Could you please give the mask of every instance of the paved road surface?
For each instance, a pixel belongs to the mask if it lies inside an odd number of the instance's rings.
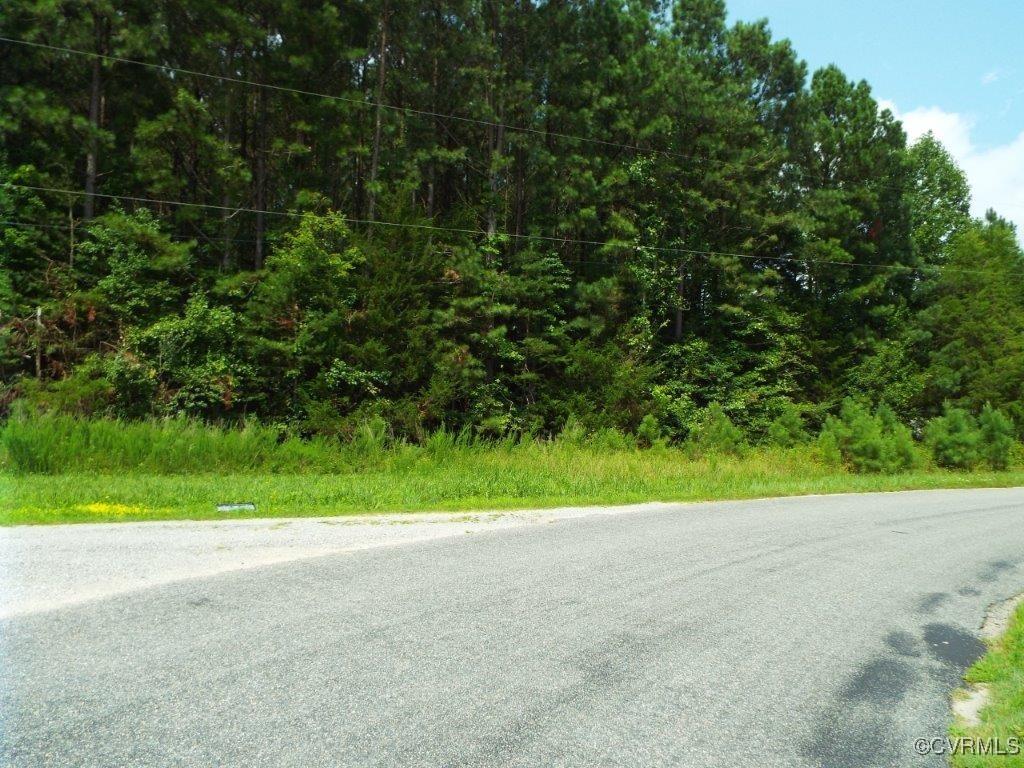
[[[652,503],[613,507],[583,507],[499,512],[394,514],[278,519],[225,519],[200,523],[182,521],[151,523],[54,525],[0,528],[0,619],[50,609],[178,581],[326,555],[508,528],[544,524],[600,514],[618,514],[667,508],[666,504]]]
[[[943,759],[915,756],[914,739],[945,735],[949,692],[980,647],[975,635],[987,605],[1024,590],[1024,489],[813,497],[679,506],[588,516],[553,517],[548,524],[473,529],[480,532],[224,570],[76,601],[34,602],[0,621],[0,765],[22,766],[661,766],[852,767],[944,765]],[[44,533],[39,533],[28,559],[45,563]],[[170,541],[208,530],[197,524],[176,528]],[[120,540],[115,528],[106,557],[117,563]],[[102,539],[92,538],[89,558],[102,556]],[[18,581],[8,561],[5,580]],[[49,535],[66,542],[61,527]]]

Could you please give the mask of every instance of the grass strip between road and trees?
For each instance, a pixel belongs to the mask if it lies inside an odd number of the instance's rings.
[[[819,444],[745,447],[729,452],[656,444],[644,449],[615,431],[586,436],[485,441],[441,431],[416,444],[390,440],[368,428],[347,441],[283,437],[268,427],[222,430],[192,422],[134,422],[58,420],[7,423],[0,445],[0,524],[127,521],[223,518],[218,503],[253,502],[257,510],[242,515],[267,517],[339,515],[372,512],[454,511],[669,501],[695,501],[829,493],[1024,485],[1024,470],[1016,459],[1008,470],[955,471],[938,468],[923,455],[914,458],[915,468],[893,473],[857,472]]]
[[[989,651],[969,669],[964,679],[974,685],[984,685],[987,689],[987,700],[978,715],[979,723],[973,727],[957,721],[951,728],[951,739],[967,738],[978,744],[991,740],[1005,751],[1017,751],[1008,749],[1014,738],[1022,749],[1021,754],[964,754],[954,755],[952,759],[953,768],[1024,768],[1024,601],[1015,608],[1005,633],[990,642]]]

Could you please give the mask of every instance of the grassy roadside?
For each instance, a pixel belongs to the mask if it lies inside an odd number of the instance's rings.
[[[958,723],[951,727],[951,738],[966,737],[982,740],[996,738],[1005,750],[1009,739],[1016,738],[1024,751],[1024,602],[1017,607],[1004,634],[991,643],[989,652],[968,671],[965,678],[969,683],[987,685],[989,693],[987,702],[979,714],[980,723],[975,727],[968,727]],[[953,768],[1024,768],[1024,753],[1017,755],[959,755],[952,757]]]
[[[853,474],[820,461],[810,449],[754,449],[742,457],[713,456],[698,458],[674,447],[634,450],[568,444],[527,442],[486,447],[449,445],[444,451],[404,448],[383,452],[360,464],[329,472],[195,472],[168,474],[142,470],[32,474],[0,473],[0,524],[223,518],[214,508],[217,502],[254,501],[258,517],[336,515],[367,512],[490,509],[663,501],[691,501],[827,493],[1024,485],[1024,471],[970,473],[924,470],[891,475]]]

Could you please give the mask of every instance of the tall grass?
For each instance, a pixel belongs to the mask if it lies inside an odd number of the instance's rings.
[[[419,458],[439,467],[452,463],[465,453],[492,450],[507,452],[534,442],[512,436],[498,440],[481,440],[468,430],[453,432],[443,429],[428,435],[419,446],[390,439],[385,423],[372,421],[363,424],[347,441],[328,437],[301,438],[257,423],[225,428],[185,419],[134,421],[80,419],[66,416],[40,415],[11,419],[0,427],[0,468],[15,474],[119,473],[124,472],[166,475],[206,473],[263,474],[341,473],[404,466]],[[609,449],[598,441],[588,444],[595,449]]]
[[[130,422],[110,420],[84,420],[63,415],[10,419],[0,432],[3,465],[18,474],[39,473],[47,474],[136,472],[158,474],[224,473],[291,473],[344,471],[358,463],[360,455],[374,449],[372,441],[364,438],[346,445],[347,451],[335,440],[320,438],[305,440],[281,434],[277,429],[256,424],[235,428],[222,429],[183,419]]]
[[[587,446],[526,442],[515,445],[456,447],[429,456],[424,449],[396,448],[385,452],[379,465],[342,473],[147,474],[139,472],[0,475],[0,524],[223,518],[216,508],[217,503],[247,501],[256,503],[256,517],[328,516],[368,512],[501,509],[659,501],[689,501],[862,491],[1024,485],[1024,472],[955,472],[930,470],[887,475],[857,475],[816,462],[805,451],[755,450],[744,456],[692,458],[677,449],[608,451]]]
[[[253,501],[259,516],[332,515],[370,511],[457,510],[660,501],[685,501],[795,494],[950,487],[1024,485],[1024,472],[949,472],[932,468],[892,475],[856,475],[824,459],[814,447],[753,448],[740,455],[707,454],[695,449],[658,446],[640,451],[628,437],[589,439],[570,435],[566,439],[479,441],[468,432],[437,431],[415,446],[389,440],[382,424],[368,424],[348,441],[328,439],[301,440],[265,426],[220,429],[185,421],[120,422],[78,420],[61,416],[11,420],[0,431],[0,524],[20,523],[215,518],[218,502]]]

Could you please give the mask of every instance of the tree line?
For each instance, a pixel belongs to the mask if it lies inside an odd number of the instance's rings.
[[[900,123],[874,100],[869,86],[830,66],[811,73],[787,41],[774,39],[766,22],[728,24],[721,0],[463,0],[402,3],[395,0],[22,0],[0,9],[4,75],[0,89],[0,407],[131,418],[180,414],[220,423],[256,418],[307,434],[348,435],[369,420],[387,424],[393,435],[415,439],[442,426],[486,436],[557,433],[572,424],[683,441],[712,408],[758,440],[789,412],[818,427],[850,397],[872,412],[880,406],[917,431],[948,404],[979,415],[987,403],[1024,425],[1024,259],[1013,227],[994,213],[973,221],[965,176],[930,134],[910,147]]]

